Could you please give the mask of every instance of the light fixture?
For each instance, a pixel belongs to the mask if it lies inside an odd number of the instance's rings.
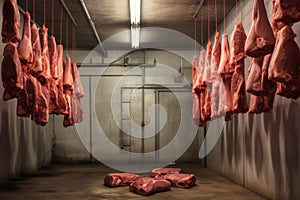
[[[131,42],[132,48],[137,48],[139,47],[140,33],[140,26],[136,24],[132,24],[131,27]]]
[[[140,24],[140,20],[141,4],[141,0],[130,0],[130,12],[131,24]]]

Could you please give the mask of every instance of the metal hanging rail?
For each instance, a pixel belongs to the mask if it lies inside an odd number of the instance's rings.
[[[60,0],[61,3],[68,14],[70,18],[75,26],[76,28],[77,26],[77,24],[70,11],[65,3],[65,1],[64,0]]]

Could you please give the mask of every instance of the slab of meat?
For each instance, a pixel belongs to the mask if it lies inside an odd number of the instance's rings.
[[[249,93],[256,95],[264,95],[266,94],[265,91],[262,91],[262,85],[261,87],[262,79],[262,69],[264,58],[264,56],[263,56],[256,58],[252,58],[252,60],[248,70],[248,77],[246,87],[246,91]]]
[[[131,192],[145,196],[153,194],[159,192],[167,191],[170,190],[171,186],[171,183],[163,178],[139,178],[134,182],[130,184],[129,189]]]
[[[20,15],[17,3],[17,0],[5,0],[3,4],[2,15],[3,13],[2,28],[2,41],[3,43],[7,43],[10,42],[15,43],[20,41]]]
[[[166,180],[170,181],[172,185],[172,186],[182,188],[187,189],[195,185],[196,183],[196,178],[194,174],[169,174],[165,176]]]
[[[23,89],[23,75],[22,68],[18,55],[17,49],[15,44],[8,42],[4,48],[3,54],[4,58],[3,58],[1,71],[3,87],[5,88],[2,99],[6,101],[15,98],[19,97],[18,96],[19,91]]]
[[[57,85],[57,90],[58,104],[57,106],[53,112],[53,114],[61,115],[65,115],[68,114],[68,105],[67,101],[63,92],[63,88],[62,83],[61,85]]]
[[[33,53],[33,62],[30,66],[31,73],[36,74],[36,75],[42,72],[43,71],[42,60],[41,43],[40,44],[39,28],[34,24],[33,23],[31,30],[31,38]]]
[[[194,56],[193,63],[194,69],[197,69],[193,72],[195,72],[193,75],[194,80],[193,81],[193,91],[197,93],[203,92],[206,86],[204,82],[203,81],[203,75],[204,71],[205,59],[206,52],[207,51],[204,50],[200,51],[199,62],[198,66],[197,64],[197,56]]]
[[[72,66],[74,81],[74,92],[77,96],[82,97],[84,96],[84,91],[81,83],[80,76],[79,72],[78,71],[76,62],[72,62]]]
[[[259,114],[263,112],[264,108],[264,96],[258,96],[251,94],[250,99],[249,114]]]
[[[237,21],[235,27],[231,36],[230,45],[230,62],[231,68],[235,69],[235,65],[240,61],[244,61],[244,59],[246,56],[245,51],[244,53],[245,45],[245,44],[247,37],[242,24],[241,21]]]
[[[229,47],[228,36],[227,34],[223,34],[222,37],[221,55],[220,63],[219,67],[218,72],[223,78],[226,75],[232,75],[233,71],[234,73],[234,67],[233,69],[230,65],[230,51]]]
[[[21,91],[18,97],[17,104],[17,115],[21,117],[29,117],[33,110],[37,110],[37,103],[39,94],[37,82],[36,78],[29,74],[25,74],[24,77],[24,87]]]
[[[50,78],[52,79],[47,80],[49,81],[49,87],[50,85],[49,90],[50,97],[49,106],[49,113],[52,114],[56,114],[56,110],[59,105],[58,88],[54,79]]]
[[[153,169],[150,174],[151,177],[156,177],[154,178],[162,176],[169,174],[178,174],[183,170],[179,168],[155,168],[157,169]]]
[[[71,60],[69,56],[67,54],[66,56],[66,62],[63,72],[63,83],[64,91],[68,90],[72,92],[73,92],[74,86],[73,70],[72,69]]]
[[[245,64],[244,60],[245,56],[244,50],[245,46],[245,42],[247,37],[244,30],[242,23],[239,21],[237,21],[233,32],[231,37],[230,48],[230,62],[231,68],[234,68],[234,72],[232,78],[231,89],[233,105],[233,111],[236,113],[244,113],[248,111],[247,96],[246,97],[245,75]]]
[[[300,96],[300,77],[297,84],[291,84],[277,83],[277,89],[276,94],[287,98],[297,100]]]
[[[201,121],[206,122],[211,120],[211,99],[210,95],[211,91],[211,83],[206,83],[208,84],[204,91],[201,93],[200,100],[200,111]]]
[[[288,84],[296,82],[299,78],[300,74],[300,51],[298,46],[294,39],[296,36],[290,26],[285,26],[278,32],[277,36],[276,43],[273,55],[270,63],[269,72],[268,76],[269,80],[280,82]]]
[[[84,119],[84,113],[80,98],[80,97],[75,94],[73,94],[72,97],[73,114],[74,118],[74,122],[77,123],[81,123]]]
[[[196,83],[197,83],[198,71],[198,64],[197,66],[198,61],[198,57],[196,56],[193,57],[192,66],[192,83],[194,93],[197,89],[195,88],[197,88]]]
[[[220,74],[219,76],[218,72],[221,56],[221,44],[219,40],[219,36],[220,36],[219,32],[216,32],[214,39],[214,43],[212,51],[212,62],[211,60],[212,68],[211,66],[212,72],[212,82],[211,101],[211,119],[214,119],[218,117],[219,115],[219,95],[220,97],[219,90],[220,85],[221,79],[222,81]]]
[[[38,80],[36,83],[38,90],[38,95],[35,102],[37,104],[33,107],[36,108],[32,111],[31,118],[32,120],[36,122],[37,125],[45,126],[48,122],[49,118],[49,101],[50,97],[49,90],[46,86],[41,85],[41,84]]]
[[[57,78],[58,80],[58,68],[57,64],[58,60],[57,47],[56,41],[54,36],[52,35],[50,39],[49,45],[49,49],[50,65],[50,70],[52,78],[56,80]]]
[[[273,11],[272,16],[274,21],[282,22],[286,24],[295,23],[299,21],[300,21],[300,1],[298,0],[273,0]]]
[[[203,77],[203,81],[207,83],[211,83],[212,82],[211,73],[211,63],[212,47],[212,42],[210,41],[208,41],[206,48],[206,52],[204,68]]]
[[[75,124],[73,112],[72,97],[72,92],[68,90],[66,90],[64,95],[67,103],[67,114],[64,115],[63,125],[64,127],[73,126]]]
[[[41,37],[42,51],[42,65],[43,71],[42,73],[38,75],[38,78],[43,85],[47,84],[48,83],[50,78],[51,78],[50,67],[49,48],[48,47],[48,28],[44,27],[46,26],[44,25],[43,24]]]
[[[22,64],[26,65],[33,62],[33,54],[31,38],[31,32],[30,19],[30,15],[27,11],[24,16],[24,20],[23,33],[22,38],[19,44],[18,49],[19,58]]]
[[[201,116],[200,110],[201,102],[200,100],[201,96],[202,93],[197,93],[193,92],[192,94],[193,104],[193,124],[194,124],[200,127],[204,127],[206,124],[206,122],[202,121]]]
[[[254,0],[254,3],[252,17],[252,24],[250,30],[250,32],[247,38],[245,46],[245,51],[248,56],[253,57],[258,57],[266,55],[272,53],[274,49],[275,42],[275,38],[270,24],[268,19],[265,7],[264,0]]]
[[[58,45],[57,48],[57,67],[58,79],[57,77],[56,81],[59,86],[60,84],[63,85],[64,69],[63,51],[63,47],[62,45]]]
[[[274,91],[274,88],[276,88],[276,83],[272,81],[268,80],[268,73],[271,60],[272,56],[272,54],[269,54],[265,56],[263,61],[262,70],[261,88],[262,93],[263,93],[267,94],[271,92],[269,91]]]
[[[131,173],[109,173],[111,174],[107,174],[104,179],[104,184],[109,187],[127,186],[134,182],[135,181],[139,178],[139,175]]]
[[[244,113],[248,112],[248,106],[246,92],[245,80],[245,76],[244,73],[245,73],[244,61],[239,61],[237,65],[235,65],[235,71],[232,77],[231,89],[232,93],[233,108],[233,112],[236,113]]]

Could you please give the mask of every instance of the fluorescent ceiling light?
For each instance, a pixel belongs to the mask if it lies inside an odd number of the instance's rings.
[[[140,26],[138,25],[133,24],[132,26],[131,24],[131,42],[132,48],[137,48],[139,47],[140,37]]]
[[[131,24],[140,24],[140,20],[141,4],[141,0],[130,0],[130,12]]]

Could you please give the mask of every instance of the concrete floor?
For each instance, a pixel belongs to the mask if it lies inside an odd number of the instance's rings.
[[[128,187],[108,188],[103,185],[103,178],[108,173],[114,172],[114,170],[99,164],[83,164],[81,165],[52,165],[44,169],[42,169],[27,177],[16,179],[0,186],[0,200],[17,200],[22,199],[39,200],[43,199],[48,200],[96,200],[115,199],[119,200],[130,199],[169,199],[176,200],[201,199],[205,200],[212,199],[233,200],[237,199],[242,200],[260,200],[264,198],[240,186],[233,183],[209,170],[201,168],[198,164],[179,164],[174,167],[181,167],[185,173],[194,173],[197,177],[197,185],[189,189],[171,188],[171,191],[156,194],[146,197],[140,196],[129,192]],[[142,174],[144,177],[148,174]]]

